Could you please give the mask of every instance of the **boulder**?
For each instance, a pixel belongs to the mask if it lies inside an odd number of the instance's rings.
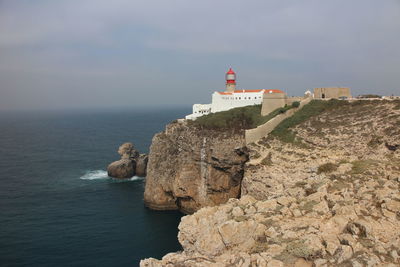
[[[122,155],[121,156],[121,159],[137,159],[139,156],[139,152],[135,149],[133,144],[128,142],[121,145],[118,150],[118,154]]]
[[[107,168],[108,176],[115,178],[130,178],[134,176],[135,174],[136,162],[129,159],[122,159],[111,163]]]

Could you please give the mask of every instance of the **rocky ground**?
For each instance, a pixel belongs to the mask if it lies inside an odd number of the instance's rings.
[[[183,248],[182,252],[166,254],[161,260],[149,259],[141,261],[142,266],[400,266],[400,145],[400,102],[362,101],[314,116],[292,129],[296,134],[295,142],[288,143],[280,140],[279,136],[265,138],[254,144],[249,145],[250,159],[247,163],[241,189],[242,199],[232,199],[220,206],[204,208],[192,215],[183,217],[178,238]]]

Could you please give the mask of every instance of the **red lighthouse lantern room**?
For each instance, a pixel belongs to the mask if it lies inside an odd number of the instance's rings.
[[[231,67],[228,72],[226,74],[226,80],[227,84],[229,83],[233,83],[233,84],[237,82],[235,82],[236,78],[236,74],[232,69]]]
[[[236,89],[236,75],[234,71],[233,71],[231,67],[226,74],[226,92],[234,92]]]

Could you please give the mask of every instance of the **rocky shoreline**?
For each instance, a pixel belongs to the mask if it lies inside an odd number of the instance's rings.
[[[285,138],[273,134],[245,147],[243,133],[195,129],[183,122],[169,124],[165,131],[154,136],[150,150],[144,198],[146,206],[155,209],[176,209],[192,214],[181,218],[178,237],[184,251],[167,254],[160,260],[149,258],[141,261],[141,266],[313,266],[400,266],[400,146],[400,101],[362,101],[327,110],[316,116],[312,116],[291,128],[291,135],[296,138]]]
[[[248,146],[249,156],[241,184],[241,199],[231,199],[226,203],[218,206],[204,207],[192,215],[183,217],[179,227],[178,237],[184,251],[165,255],[161,260],[149,259],[141,261],[141,266],[356,266],[398,266],[400,257],[400,154],[396,147],[400,139],[400,110],[397,102],[370,102],[343,106],[312,117],[292,129],[296,134],[296,143],[289,143],[271,136]]]

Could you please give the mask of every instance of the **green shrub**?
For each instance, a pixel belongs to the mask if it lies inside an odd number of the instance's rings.
[[[318,167],[318,171],[317,172],[318,174],[323,173],[327,173],[332,172],[336,170],[337,170],[338,166],[337,164],[331,163],[327,163],[323,164]]]
[[[309,104],[305,105],[302,109],[298,111],[292,116],[286,119],[279,124],[271,133],[271,135],[276,137],[284,142],[290,143],[294,143],[299,144],[296,140],[296,134],[289,129],[305,121],[314,116],[316,116],[326,111],[340,108],[347,105],[351,105],[347,101],[343,101],[332,99],[328,101],[318,100],[312,100]]]
[[[290,254],[295,256],[298,257],[307,259],[311,257],[313,255],[313,251],[307,246],[305,244],[304,240],[296,240],[289,243],[288,244],[285,250]]]
[[[374,135],[370,138],[372,139],[366,144],[369,146],[373,148],[375,148],[383,143],[382,138],[378,136]],[[384,129],[387,130],[389,129]],[[386,131],[385,132],[386,134]]]
[[[282,114],[286,112],[286,108],[284,107],[280,107],[282,108],[278,108],[278,112]]]
[[[193,121],[191,120],[188,121],[189,125],[193,125],[193,126],[206,129],[223,130],[227,130],[231,129],[236,130],[242,130],[254,128],[261,125],[278,115],[285,112],[293,107],[290,106],[285,107],[277,109],[265,116],[261,116],[261,105],[254,105],[250,106],[235,108],[227,111],[217,112],[202,116]]]
[[[254,105],[240,108],[236,108],[226,111],[219,112],[206,115],[202,116],[198,118],[194,121],[188,121],[195,126],[207,129],[246,129],[253,128],[254,124],[256,124],[256,120],[260,117],[261,109],[261,105]]]
[[[298,101],[296,101],[292,103],[292,107],[294,108],[298,108],[300,106],[300,102]]]
[[[252,151],[251,156],[251,158],[256,159],[260,158],[261,156],[261,154],[257,151]]]
[[[382,98],[382,97],[381,95],[371,94],[364,94],[366,95],[361,95],[357,97],[359,98]]]
[[[393,101],[395,104],[394,109],[397,110],[399,110],[400,108],[400,100],[395,100]]]
[[[353,166],[352,167],[351,174],[361,174],[365,172],[368,168],[378,165],[379,161],[375,160],[371,160],[367,159],[368,160],[362,160],[354,161],[352,162]]]

